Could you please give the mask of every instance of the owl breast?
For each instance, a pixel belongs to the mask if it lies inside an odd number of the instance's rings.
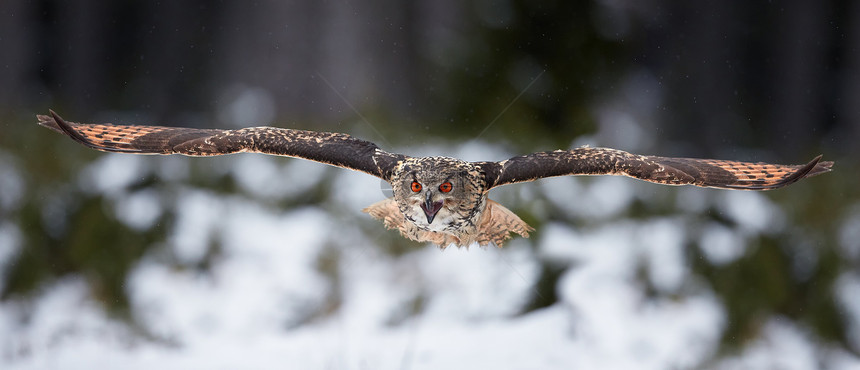
[[[458,223],[459,225],[458,219],[455,215],[443,208],[438,214],[432,223],[428,223],[423,214],[422,210],[418,209],[411,212],[413,216],[408,218],[418,227],[423,230],[439,232],[446,232],[451,233],[459,228]]]
[[[486,197],[481,197],[478,202],[474,203],[459,204],[459,202],[446,202],[431,223],[428,222],[423,211],[419,205],[410,206],[404,213],[407,220],[422,230],[455,234],[469,233],[474,229],[485,207]]]

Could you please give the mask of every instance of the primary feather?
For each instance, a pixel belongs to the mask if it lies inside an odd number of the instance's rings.
[[[49,115],[37,115],[39,124],[61,133],[90,148],[102,151],[139,154],[207,156],[252,152],[301,158],[371,174],[390,182],[395,195],[363,210],[411,240],[436,243],[443,248],[448,245],[467,246],[472,243],[501,245],[515,233],[525,237],[533,230],[510,210],[486,197],[492,187],[556,176],[577,175],[621,175],[655,183],[746,190],[771,190],[789,185],[801,179],[830,171],[834,162],[822,161],[820,155],[804,165],[782,165],[724,160],[680,158],[638,155],[615,149],[586,147],[529,154],[498,162],[469,162],[447,157],[413,157],[384,151],[373,143],[340,133],[320,132],[270,127],[257,127],[229,130],[150,126],[131,126],[107,124],[84,124],[67,122],[51,110]]]

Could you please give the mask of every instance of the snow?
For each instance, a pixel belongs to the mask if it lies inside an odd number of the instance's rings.
[[[683,255],[684,241],[683,237],[685,232],[684,224],[678,219],[659,219],[642,224],[638,229],[639,236],[637,238],[640,242],[639,248],[643,260],[647,261],[649,279],[654,286],[662,292],[669,293],[678,291],[683,283],[687,280],[689,271],[687,270]]]
[[[177,220],[165,244],[180,267],[165,262],[162,251],[141,260],[126,283],[135,317],[142,329],[127,326],[102,312],[81,278],[68,278],[43,290],[32,305],[13,301],[0,307],[0,366],[4,369],[181,369],[198,368],[465,369],[488,368],[521,369],[654,369],[699,367],[714,354],[726,323],[724,308],[708,287],[691,277],[684,251],[687,226],[682,216],[631,220],[618,216],[643,188],[626,178],[548,180],[527,190],[492,193],[508,200],[525,202],[541,191],[557,209],[570,209],[571,216],[604,220],[580,229],[563,222],[548,222],[533,234],[534,248],[523,239],[514,239],[503,248],[440,249],[424,244],[396,257],[377,249],[381,233],[362,232],[360,208],[382,199],[377,178],[295,161],[252,156],[222,163],[244,180],[239,184],[246,194],[225,195],[183,186],[176,187]],[[744,352],[711,366],[726,368],[814,368],[822,362],[845,370],[860,363],[851,353],[835,351],[827,359],[813,336],[785,318],[768,320],[762,335]],[[136,170],[149,165],[133,156],[106,155],[89,168],[97,182],[81,184],[114,196],[118,218],[132,226],[145,228],[160,211],[157,190],[125,191]],[[756,231],[783,226],[775,205],[754,193],[725,193],[723,213]],[[295,195],[290,183],[307,190],[328,174],[332,174],[337,191],[321,206],[282,209],[266,204],[267,199]],[[744,238],[720,225],[707,226],[701,244],[707,258],[717,263],[730,263],[743,252],[734,247]],[[535,286],[541,275],[539,260],[549,260],[566,267],[557,285],[558,303],[525,314],[520,311],[537,292]],[[860,318],[857,276],[845,276],[839,290],[845,309]],[[208,273],[187,267],[205,258],[212,243],[219,244],[219,254]],[[647,296],[638,274],[644,266],[648,281],[663,295]],[[457,153],[493,152],[492,157],[508,155],[477,141],[480,149],[460,148]],[[184,165],[157,162],[170,168],[176,179],[189,170]],[[855,343],[860,334],[856,320],[851,330]],[[547,207],[523,204],[536,213]],[[690,200],[704,193],[690,192],[683,196]],[[118,171],[121,176],[110,179],[104,173]]]
[[[628,207],[634,198],[630,179],[622,177],[592,177],[587,179],[587,183],[581,179],[569,177],[556,177],[542,180],[538,185],[544,189],[545,193],[556,208],[565,212],[568,216],[595,219],[606,219],[617,215]]]
[[[736,222],[744,231],[757,233],[766,232],[777,232],[781,230],[785,227],[785,216],[778,210],[777,206],[770,201],[761,193],[745,191],[740,191],[722,190],[722,201],[717,203],[719,209]]]
[[[860,274],[856,273],[852,274],[844,274],[838,278],[836,288],[841,305],[848,322],[848,337],[849,341],[855,348],[860,346]]]
[[[746,348],[742,356],[726,360],[721,364],[720,369],[777,369],[796,370],[822,368],[820,364],[829,364],[823,368],[844,369],[856,369],[858,365],[856,358],[851,360],[849,355],[845,353],[837,354],[831,362],[826,358],[819,358],[817,354],[817,347],[810,345],[811,335],[785,318],[776,317],[767,322],[763,330],[764,334],[751,345]]]
[[[711,222],[706,225],[701,238],[700,247],[709,262],[715,265],[724,265],[732,262],[741,257],[744,253],[744,237],[737,232],[725,226],[715,222]]]
[[[174,248],[175,255],[181,261],[190,263],[202,257],[211,241],[212,235],[220,220],[219,215],[227,214],[219,197],[212,194],[201,191],[180,190],[177,199],[177,218],[175,229],[170,238],[170,243]]]
[[[138,230],[146,230],[152,227],[161,215],[163,211],[158,192],[154,190],[146,189],[130,193],[117,199],[115,205],[115,213],[118,219],[127,225]]]
[[[144,176],[146,165],[143,157],[127,155],[123,156],[111,155],[101,156],[79,173],[79,186],[80,188],[93,194],[106,194],[110,196],[115,196],[120,193],[130,185],[138,178]]]
[[[12,257],[20,251],[22,239],[21,232],[17,225],[10,222],[6,223],[0,223],[0,275],[5,275],[5,271],[7,263],[6,261],[10,261]],[[0,280],[0,289],[4,288],[5,281]]]

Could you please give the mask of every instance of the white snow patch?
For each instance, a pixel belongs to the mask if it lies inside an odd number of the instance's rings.
[[[194,159],[183,156],[162,156],[151,162],[156,165],[153,171],[157,174],[158,178],[164,181],[180,182],[188,179],[190,171],[190,163],[196,159]]]
[[[760,337],[752,344],[745,347],[742,354],[736,357],[727,359],[720,363],[719,368],[724,369],[781,369],[790,370],[794,369],[801,370],[818,368],[819,362],[815,344],[811,339],[809,333],[795,325],[791,320],[777,317],[770,320],[765,324]]]
[[[7,369],[19,364],[24,368],[44,369],[49,368],[87,368],[82,365],[105,367],[104,357],[116,352],[98,353],[93,351],[83,352],[77,351],[82,347],[94,347],[82,343],[112,343],[116,347],[128,347],[128,342],[122,340],[129,336],[128,330],[121,324],[108,319],[91,297],[85,282],[80,279],[64,279],[53,285],[41,294],[36,304],[11,300],[0,307],[0,332],[4,333],[0,338],[0,359],[8,363]],[[67,356],[60,357],[59,353]]]
[[[707,189],[691,186],[680,186],[673,189],[676,194],[676,201],[675,203],[677,208],[688,213],[699,214],[705,212],[709,204],[710,199],[709,195],[714,193],[714,189]]]
[[[450,320],[482,320],[494,317],[502,317],[516,313],[525,302],[532,292],[532,288],[538,277],[539,267],[526,248],[513,248],[504,250],[476,248],[464,249],[448,248],[443,251],[431,246],[416,253],[412,258],[416,259],[415,267],[419,269],[422,289],[431,297],[425,315]]]
[[[851,274],[844,274],[838,278],[836,284],[837,299],[844,311],[847,311],[846,319],[848,324],[847,335],[849,341],[854,348],[860,348],[860,274],[855,273]]]
[[[143,157],[139,156],[120,154],[108,154],[99,157],[91,164],[82,170],[78,178],[78,182],[81,189],[91,194],[95,194],[99,193],[114,197],[120,194],[136,180],[147,175],[146,166]]]
[[[231,166],[233,173],[233,177],[239,186],[244,190],[256,196],[260,197],[273,198],[282,194],[289,179],[280,174],[278,161],[283,159],[270,156],[251,154],[253,155],[245,155],[232,158],[235,162]]]
[[[759,193],[744,191],[722,191],[722,201],[717,203],[721,211],[724,212],[739,225],[742,230],[752,233],[773,233],[778,232],[785,227],[785,217],[775,204],[772,203],[766,196]]]
[[[303,209],[279,216],[259,207],[229,200],[224,206],[229,211],[220,230],[225,256],[206,276],[194,271],[175,271],[154,263],[144,263],[135,272],[130,283],[132,295],[141,309],[143,321],[163,336],[189,343],[213,335],[241,338],[256,333],[278,333],[310,311],[318,309],[330,288],[328,281],[315,270],[315,261],[327,238],[326,231],[330,229],[328,219],[319,211]]]
[[[640,224],[638,239],[643,249],[644,257],[648,264],[648,272],[650,280],[657,289],[663,292],[676,292],[690,275],[684,257],[684,223],[677,219],[659,219]]]
[[[323,176],[330,167],[310,161],[290,159],[261,155],[247,155],[243,156],[237,156],[231,166],[235,179],[241,188],[254,196],[262,198],[294,197],[320,184]]]
[[[221,198],[203,191],[188,189],[183,189],[177,197],[176,218],[175,228],[169,238],[175,254],[180,261],[186,263],[193,263],[199,261],[206,252],[213,236],[214,230],[221,226],[222,217],[226,212]]]
[[[540,181],[541,189],[548,200],[570,217],[579,217],[591,219],[608,219],[627,209],[634,198],[633,186],[630,179],[616,176],[605,176],[603,177],[591,177],[584,181],[571,177],[561,177],[544,179]]]
[[[639,254],[636,248],[637,244],[637,224],[630,221],[622,221],[608,224],[592,229],[580,231],[576,231],[563,224],[556,223],[545,225],[539,245],[540,254],[546,258],[555,260],[581,264],[581,268],[593,269],[601,274],[623,277],[632,279],[635,274],[635,269]]]
[[[593,367],[619,369],[637,368],[642,369],[691,368],[712,352],[718,342],[724,322],[724,315],[718,301],[709,295],[687,296],[683,300],[661,299],[647,299],[629,278],[607,270],[586,264],[566,273],[559,282],[559,294],[563,302],[572,308],[579,348],[591,359]]]
[[[699,244],[700,248],[710,263],[718,266],[727,264],[732,262],[743,256],[746,250],[746,238],[737,231],[724,226],[718,223],[710,222],[704,227]]]
[[[699,368],[712,355],[725,324],[723,309],[707,287],[692,286],[669,298],[645,296],[636,267],[648,263],[651,281],[661,290],[674,291],[690,277],[683,255],[684,222],[674,219],[606,221],[578,231],[563,223],[548,224],[535,234],[537,248],[534,252],[523,239],[514,239],[503,249],[440,250],[428,245],[399,256],[386,255],[354,225],[344,224],[340,219],[382,198],[376,177],[338,170],[329,204],[337,204],[337,212],[326,212],[316,207],[282,210],[238,196],[226,196],[180,187],[177,222],[169,240],[181,261],[198,262],[212,241],[221,243],[221,253],[207,273],[165,265],[157,254],[143,259],[126,282],[137,319],[153,333],[177,345],[135,339],[100,311],[81,280],[66,280],[48,289],[33,305],[6,301],[0,308],[0,365],[3,369],[94,368],[152,369],[227,368],[474,369],[478,368],[539,369],[599,368],[604,369]],[[858,364],[857,357],[838,351],[825,361],[811,336],[781,319],[769,324],[758,347],[724,364],[754,368],[815,366],[822,361],[844,370]],[[630,205],[633,180],[618,178],[583,181],[562,178],[512,193],[531,201],[535,187],[552,195],[550,202],[581,217],[610,217]],[[314,186],[325,173],[320,164],[290,160],[285,167],[275,162],[242,187],[260,197],[284,195],[303,186]],[[537,257],[571,265],[557,284],[558,303],[543,309],[519,315],[541,273]],[[781,225],[767,198],[731,198],[733,203],[722,210],[752,231]],[[857,312],[857,278],[844,278],[839,293],[846,311]],[[121,195],[134,178],[119,171],[118,177],[95,189]],[[243,172],[233,166],[255,162],[236,161],[210,165],[212,171]],[[111,159],[89,170],[113,173],[111,167],[124,166],[123,160]],[[729,242],[724,230],[716,229],[710,237],[713,249]],[[332,258],[335,271],[320,270],[321,257]],[[118,208],[135,209],[134,202],[148,203],[145,195]],[[857,324],[852,320],[852,340],[857,343]],[[426,147],[444,153],[447,147]],[[716,259],[731,260],[734,253]],[[462,146],[460,154],[473,150]]]
[[[691,367],[707,356],[718,342],[724,319],[721,305],[705,291],[679,300],[646,297],[636,281],[636,266],[641,257],[648,263],[651,271],[650,278],[658,288],[670,291],[677,289],[684,281],[688,273],[683,257],[683,239],[682,224],[674,220],[657,220],[642,224],[624,221],[585,231],[574,231],[568,227],[557,224],[545,226],[540,250],[545,258],[575,262],[558,283],[559,296],[563,304],[572,308],[571,319],[574,323],[578,349],[587,354],[581,366],[604,368],[654,368]]]
[[[17,225],[11,222],[5,222],[0,219],[0,276],[5,276],[5,270],[7,265],[13,257],[20,252],[22,241],[22,236],[21,231]],[[4,289],[5,280],[0,280],[0,290]]]
[[[361,209],[386,198],[389,194],[383,191],[383,185],[378,178],[365,174],[352,171],[339,171],[334,180],[334,190],[331,197],[334,201],[343,212],[350,212],[355,215],[361,215]]]
[[[118,219],[127,225],[138,230],[146,230],[153,226],[155,222],[162,213],[161,198],[157,191],[147,189],[124,195],[116,200],[115,207],[115,212]]]

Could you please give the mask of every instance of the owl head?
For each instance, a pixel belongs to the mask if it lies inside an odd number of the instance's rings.
[[[463,223],[463,219],[476,204],[469,204],[475,201],[471,195],[474,191],[474,186],[469,180],[468,162],[449,157],[425,157],[423,158],[412,158],[404,162],[396,181],[392,185],[395,199],[401,211],[407,219],[422,229],[434,231],[449,231],[458,227]]]

